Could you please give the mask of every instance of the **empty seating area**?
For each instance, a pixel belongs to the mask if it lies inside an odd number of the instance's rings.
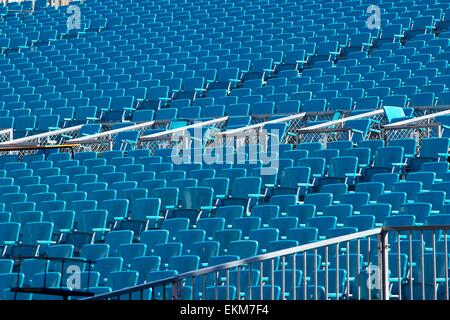
[[[180,150],[160,145],[151,149],[138,144],[139,137],[227,116],[224,131],[306,113],[305,127],[381,109],[390,124],[450,109],[450,2],[437,0],[366,1],[362,0],[222,1],[87,0],[70,2],[81,9],[81,28],[67,29],[67,7],[52,7],[38,1],[33,13],[26,2],[0,7],[0,129],[13,129],[12,145],[18,139],[81,125],[76,136],[61,133],[59,143],[148,122],[148,127],[122,131],[121,140],[105,152],[82,145],[73,156],[68,152],[1,152],[0,164],[0,299],[60,299],[60,296],[10,291],[10,288],[70,288],[63,260],[77,268],[82,291],[100,294],[155,281],[199,269],[381,227],[450,225],[450,175],[449,171],[450,115],[444,114],[428,121],[441,127],[429,129],[419,128],[417,135],[392,134],[388,139],[379,132],[385,123],[372,119],[351,120],[342,125],[353,133],[329,139],[332,133],[321,132],[306,142],[299,132],[287,132],[288,120],[276,124],[291,138],[272,145],[270,151],[249,142],[240,147],[219,144],[215,164],[203,161],[210,145],[189,145]],[[377,242],[361,240],[361,251],[348,255],[345,248],[294,257],[296,262],[276,260],[272,274],[267,266],[229,270],[229,288],[223,275],[184,282],[180,292],[183,299],[207,300],[216,298],[247,299],[267,298],[273,293],[276,300],[311,297],[322,299],[355,299],[361,271],[375,262]],[[401,283],[433,272],[431,246],[442,261],[448,260],[447,245],[442,233],[432,238],[390,238],[389,259],[402,258],[392,271]],[[381,28],[367,28],[367,6],[377,4],[381,11]],[[131,299],[166,299],[171,293],[170,286],[165,290],[149,289]],[[413,291],[394,283],[390,293],[394,297],[419,298],[420,288]],[[175,164],[173,155],[189,154],[190,163]],[[437,291],[438,299],[445,299],[445,282],[440,281]],[[317,278],[318,288],[302,286],[305,279]],[[410,243],[425,250],[413,258]],[[265,152],[275,157],[265,164],[261,159]],[[304,266],[318,265],[316,275]],[[428,277],[423,277],[423,286],[431,285]],[[426,287],[427,299],[434,294]],[[420,255],[425,263],[418,267]]]

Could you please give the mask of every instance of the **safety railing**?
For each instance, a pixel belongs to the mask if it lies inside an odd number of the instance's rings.
[[[449,300],[450,296],[449,287],[449,235],[450,225],[433,226],[397,227],[384,227],[383,230],[390,236],[387,240],[389,247],[388,270],[390,270],[389,285],[391,299],[406,300]],[[435,218],[439,218],[438,214]]]
[[[424,300],[449,299],[449,254],[448,233],[450,225],[384,227],[345,235],[302,245],[245,259],[238,260],[185,273],[172,277],[135,286],[96,296],[88,299],[152,299],[169,300],[173,299],[192,300],[335,300],[343,299],[355,300]]]
[[[186,149],[191,147],[192,143],[199,144],[201,148],[206,145],[211,141],[215,139],[215,136],[225,128],[228,117],[226,116],[220,118],[199,122],[173,129],[165,130],[140,137],[138,143],[137,148],[144,149],[148,149],[152,152],[158,149],[165,148],[171,148]]]
[[[380,253],[380,262],[373,262],[370,258],[358,265],[358,269],[364,266],[369,270],[376,269],[381,269],[384,262],[382,246],[377,247],[377,243],[384,243],[384,234],[381,228],[365,231],[320,241],[244,259],[185,273],[171,278],[144,284],[93,297],[92,299],[137,299],[146,295],[154,299],[219,300],[238,300],[267,299],[271,300],[286,299],[296,300],[301,299],[347,299],[353,297],[360,298],[364,297],[360,283],[361,279],[348,277],[352,267],[349,262],[350,252],[360,253],[363,247],[370,252]],[[342,262],[341,255],[333,253],[342,251],[346,253],[347,265],[339,267]],[[358,290],[349,292],[348,288],[350,282],[358,282]],[[379,296],[383,298],[383,286],[376,286]],[[369,281],[366,296],[371,297],[372,287]]]
[[[35,11],[35,0],[4,0],[0,2],[0,6],[7,6],[12,3],[18,3],[20,4],[24,2],[28,2],[31,4],[30,5],[29,9],[20,9],[22,10],[9,9],[7,10],[7,14],[11,13],[12,14],[16,15],[23,14],[21,15],[29,14],[33,14]]]
[[[432,105],[430,106],[414,106],[413,109],[413,115],[414,117],[418,117],[430,114],[430,113],[434,113],[443,111],[448,110],[450,109],[450,105]]]
[[[387,142],[391,140],[409,138],[414,138],[419,142],[422,138],[441,137],[443,132],[443,127],[439,122],[435,122],[435,118],[440,116],[449,115],[450,113],[450,109],[428,114],[413,118],[384,125],[381,130],[383,139]]]
[[[330,111],[308,112],[306,112],[304,120],[307,121],[319,121],[324,122],[333,120],[334,117],[336,113],[336,111]],[[263,114],[259,115],[252,115],[251,125],[256,124],[257,124],[269,121],[274,115],[275,114]],[[351,111],[341,111],[339,112],[343,115],[348,115]]]
[[[7,129],[4,129],[0,130],[0,143],[7,142],[13,140],[13,129],[11,128]]]
[[[78,125],[72,127],[60,129],[38,134],[26,136],[26,137],[16,139],[12,139],[13,135],[12,129],[9,129],[0,131],[0,148],[14,147],[23,146],[38,146],[57,145],[61,145],[66,144],[69,139],[75,138],[79,135],[82,125]],[[21,150],[20,152],[22,154],[38,152],[38,149]],[[6,151],[1,154],[5,154]]]
[[[264,122],[258,123],[252,125],[234,129],[227,130],[217,134],[215,139],[209,146],[229,145],[239,147],[243,145],[254,144],[261,144],[262,149],[266,149],[268,140],[271,134],[263,130],[266,125],[280,123],[286,123],[287,125],[286,131],[280,142],[288,143],[298,128],[304,127],[304,120],[306,113],[299,113],[297,114],[291,115]]]
[[[96,261],[83,258],[69,257],[50,257],[46,255],[31,255],[29,256],[22,256],[12,257],[15,261],[15,266],[17,278],[16,284],[17,286],[10,289],[12,300],[20,299],[20,294],[28,294],[48,296],[59,298],[63,300],[73,299],[77,297],[90,297],[95,295],[90,289],[88,285],[85,290],[81,287],[97,282],[95,280],[96,275],[92,268]],[[38,281],[37,285],[22,284],[21,278],[24,274],[23,266],[25,262],[31,260],[41,260],[43,264],[48,266],[52,265],[51,272],[48,267],[41,272],[42,281]]]
[[[112,150],[115,144],[119,144],[118,148],[122,149],[124,147],[129,144],[137,144],[137,138],[148,129],[152,129],[156,123],[156,121],[151,121],[137,124],[123,127],[116,129],[100,132],[100,133],[83,137],[68,140],[67,143],[72,143],[79,144],[79,151],[95,151],[100,152],[105,151]],[[134,141],[126,139],[126,138],[120,141],[116,140],[120,138],[120,134],[137,131],[139,132],[139,134]]]
[[[297,129],[296,132],[296,138],[294,143],[297,144],[304,142],[313,142],[318,141],[324,144],[332,141],[341,140],[352,140],[353,134],[363,134],[365,138],[379,138],[378,131],[381,123],[385,121],[384,116],[384,109],[379,109],[351,116],[344,117],[339,119],[312,125]],[[367,132],[362,132],[345,126],[348,121],[359,119],[368,119],[372,120],[368,129]]]

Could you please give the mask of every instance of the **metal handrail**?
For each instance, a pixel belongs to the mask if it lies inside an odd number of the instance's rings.
[[[234,129],[229,130],[216,134],[219,136],[228,136],[251,130],[258,129],[263,127],[268,124],[285,122],[305,117],[307,113],[304,112],[300,113],[284,117],[252,125]]]
[[[252,257],[229,262],[222,264],[180,274],[176,276],[155,281],[131,287],[125,288],[108,293],[98,295],[89,299],[106,299],[130,293],[168,284],[172,284],[184,279],[201,276],[207,274],[240,266],[284,256],[315,249],[357,239],[381,234],[383,230],[381,227],[373,229],[346,235],[330,239],[323,240],[299,246],[272,252]]]
[[[422,231],[450,230],[450,225],[435,225],[433,226],[392,226],[382,227],[364,231],[329,239],[319,241],[299,246],[281,250],[268,253],[244,259],[229,262],[222,264],[184,273],[179,275],[147,283],[136,286],[125,288],[108,293],[98,295],[93,297],[87,298],[84,300],[99,300],[112,298],[160,286],[164,286],[177,283],[185,279],[197,277],[212,273],[267,260],[285,256],[292,255],[310,250],[315,250],[333,245],[338,245],[350,241],[366,237],[377,236],[380,242],[378,249],[386,253],[389,247],[387,240],[389,232]],[[386,276],[388,272],[381,272],[386,278],[382,279],[387,287],[390,280]],[[388,300],[388,288],[383,289],[383,298]],[[388,264],[385,258],[380,266],[388,270]]]
[[[410,125],[420,121],[433,119],[436,117],[450,114],[450,109],[448,110],[442,111],[422,116],[416,117],[409,119],[384,125],[384,128],[397,127]]]
[[[8,128],[6,129],[1,129],[0,132],[0,137],[6,135],[9,137],[8,141],[12,141],[13,139],[13,130],[12,128]],[[5,140],[4,142],[6,142]]]
[[[96,134],[78,138],[69,140],[66,142],[71,143],[93,143],[93,141],[95,141],[99,138],[109,137],[110,136],[119,133],[133,130],[140,129],[146,127],[151,126],[157,122],[155,121],[148,121],[150,122],[146,122],[120,128],[102,132]]]
[[[34,135],[29,136],[0,143],[0,146],[17,145],[24,144],[28,142],[35,141],[36,139],[40,139],[49,137],[62,134],[69,132],[75,131],[79,131],[83,126],[84,125],[76,125],[78,126],[74,126],[66,128],[50,131]],[[9,130],[13,130],[11,129],[6,129]],[[0,131],[0,135],[2,131]]]
[[[199,128],[213,124],[226,121],[228,120],[228,116],[218,118],[211,120],[200,122],[185,126],[174,129],[167,130],[148,135],[147,135],[140,137],[139,141],[147,141],[154,140],[157,138],[164,137],[168,135],[185,131],[191,129]]]
[[[302,128],[298,129],[297,132],[300,133],[312,130],[315,130],[327,128],[331,126],[342,124],[348,121],[353,120],[362,119],[377,115],[383,114],[385,110],[381,109],[376,110],[352,116],[350,116],[336,120],[334,120]]]

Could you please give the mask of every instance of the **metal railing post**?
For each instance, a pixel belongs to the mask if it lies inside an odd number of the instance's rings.
[[[378,249],[379,277],[381,293],[380,300],[389,300],[389,262],[388,260],[389,254],[388,231],[382,230],[378,237]]]
[[[181,280],[176,280],[172,285],[172,300],[181,300],[181,286],[182,288]],[[165,285],[164,287],[164,292],[165,290]]]
[[[206,298],[206,279],[208,275],[215,275],[215,290],[217,293],[217,273],[228,269],[237,268],[236,285],[238,294],[245,289],[249,290],[248,300],[252,299],[251,292],[251,288],[243,288],[241,282],[242,276],[241,272],[248,272],[248,283],[252,283],[251,267],[253,264],[260,263],[264,261],[270,261],[270,276],[267,282],[271,290],[271,299],[275,299],[275,285],[274,274],[276,269],[275,264],[275,259],[281,257],[281,269],[282,273],[281,286],[282,293],[289,292],[286,282],[292,281],[296,283],[298,278],[293,274],[291,279],[286,278],[286,256],[294,256],[300,253],[300,255],[310,250],[314,250],[314,274],[311,279],[304,279],[305,285],[310,281],[314,281],[314,293],[315,299],[319,298],[318,288],[319,284],[317,273],[321,268],[317,261],[318,253],[318,248],[325,248],[325,275],[326,279],[325,290],[325,298],[328,298],[328,275],[329,267],[327,262],[329,262],[328,251],[328,246],[353,240],[378,235],[383,230],[380,228],[373,229],[345,235],[335,238],[323,240],[277,251],[239,260],[232,261],[219,265],[211,266],[196,270],[180,274],[176,276],[135,286],[130,288],[126,288],[84,299],[85,300],[100,300],[109,299],[138,291],[162,286],[168,289],[166,298],[166,290],[163,290],[163,299],[169,298],[174,299],[181,299],[181,292],[185,279],[191,279],[194,277],[203,277],[202,299]],[[247,269],[243,269],[245,265],[250,267]],[[307,270],[306,263],[303,271]],[[286,298],[284,295],[280,299]],[[170,285],[173,288],[169,289]],[[228,279],[226,282],[232,280]]]

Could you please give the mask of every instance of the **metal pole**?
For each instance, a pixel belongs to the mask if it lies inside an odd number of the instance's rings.
[[[436,253],[435,234],[435,230],[432,230],[432,246],[433,264],[433,299],[436,300],[437,300],[437,284],[436,280],[437,276],[436,263]]]
[[[296,273],[295,275],[296,267],[296,254],[294,254],[292,255],[292,259],[293,281],[293,298],[291,298],[295,301],[297,299],[296,292]]]
[[[237,269],[237,297],[239,301],[240,297],[240,289],[241,291],[240,279],[241,275],[240,274],[240,266],[238,266]]]
[[[252,294],[251,290],[252,282],[252,264],[249,264],[248,275],[248,287],[247,289],[249,293],[249,300],[252,300]],[[260,275],[261,277],[263,276],[261,275]]]
[[[421,282],[422,296],[422,300],[425,300],[425,275],[424,256],[424,241],[423,230],[420,231],[421,249]]]
[[[274,283],[274,258],[272,258],[271,261],[271,280],[270,278],[271,284],[271,300],[275,300]]]
[[[410,231],[409,234],[409,276],[410,294],[410,300],[414,300],[413,277],[413,260],[412,256],[413,252],[412,247],[412,231]]]
[[[368,300],[371,300],[372,282],[370,281],[371,269],[371,257],[370,259],[371,252],[370,237],[368,237],[367,240],[367,251],[368,269],[368,277],[369,281],[367,282],[368,296]]]
[[[228,269],[226,269],[226,300],[230,300],[230,276],[229,274],[230,270]]]
[[[191,298],[193,301],[195,298],[194,296],[195,292],[195,278],[193,277],[191,277],[191,285],[192,289]]]
[[[449,283],[448,260],[448,254],[447,235],[447,229],[444,229],[444,241],[445,265],[445,280],[446,296],[446,300],[449,300]]]
[[[353,292],[350,292],[350,250],[349,241],[347,241],[346,244],[346,269],[347,273],[346,282],[347,293],[348,295],[352,294],[353,296]],[[357,268],[357,276],[359,276],[359,268]],[[357,257],[357,261],[359,261],[359,254]],[[358,264],[359,266],[359,263]]]
[[[325,299],[328,300],[328,291],[329,293],[328,286],[328,244],[325,248]]]
[[[359,255],[360,257],[360,239],[357,239],[357,256],[358,254],[357,265],[358,274],[357,281],[357,300],[360,300],[361,298],[361,277],[361,269]]]
[[[402,300],[402,279],[401,260],[401,252],[400,236],[400,232],[397,232],[397,258],[398,276],[398,291],[399,289],[398,296],[399,300]]]
[[[285,298],[286,287],[285,278],[285,256],[282,256],[281,258],[282,276],[281,293],[281,300],[284,300]]]
[[[214,300],[218,300],[218,285],[217,276],[217,272],[214,272]]]
[[[304,295],[304,300],[308,300],[307,293],[307,254],[305,250],[303,257],[303,265],[304,263],[303,272],[303,277]],[[293,268],[294,273],[295,275],[295,268]],[[294,281],[294,287],[296,283]],[[295,293],[295,290],[294,291]]]
[[[340,293],[339,286],[339,243],[337,243],[336,246],[336,261],[335,276],[336,294],[336,300],[339,300],[339,291]]]
[[[382,294],[381,299],[384,300],[389,300],[389,273],[388,250],[388,232],[383,231],[378,235],[379,241],[379,257],[381,257],[381,263],[380,267],[381,275],[381,290]]]
[[[263,294],[264,296],[263,290],[264,292],[263,287],[263,261],[261,261],[260,264],[260,278],[259,285],[260,295],[259,299],[262,300],[264,300]]]
[[[317,250],[318,249],[314,249],[314,279],[315,277],[314,284],[314,296],[315,300],[318,300],[318,275],[317,277],[318,268],[317,257],[318,259]]]

